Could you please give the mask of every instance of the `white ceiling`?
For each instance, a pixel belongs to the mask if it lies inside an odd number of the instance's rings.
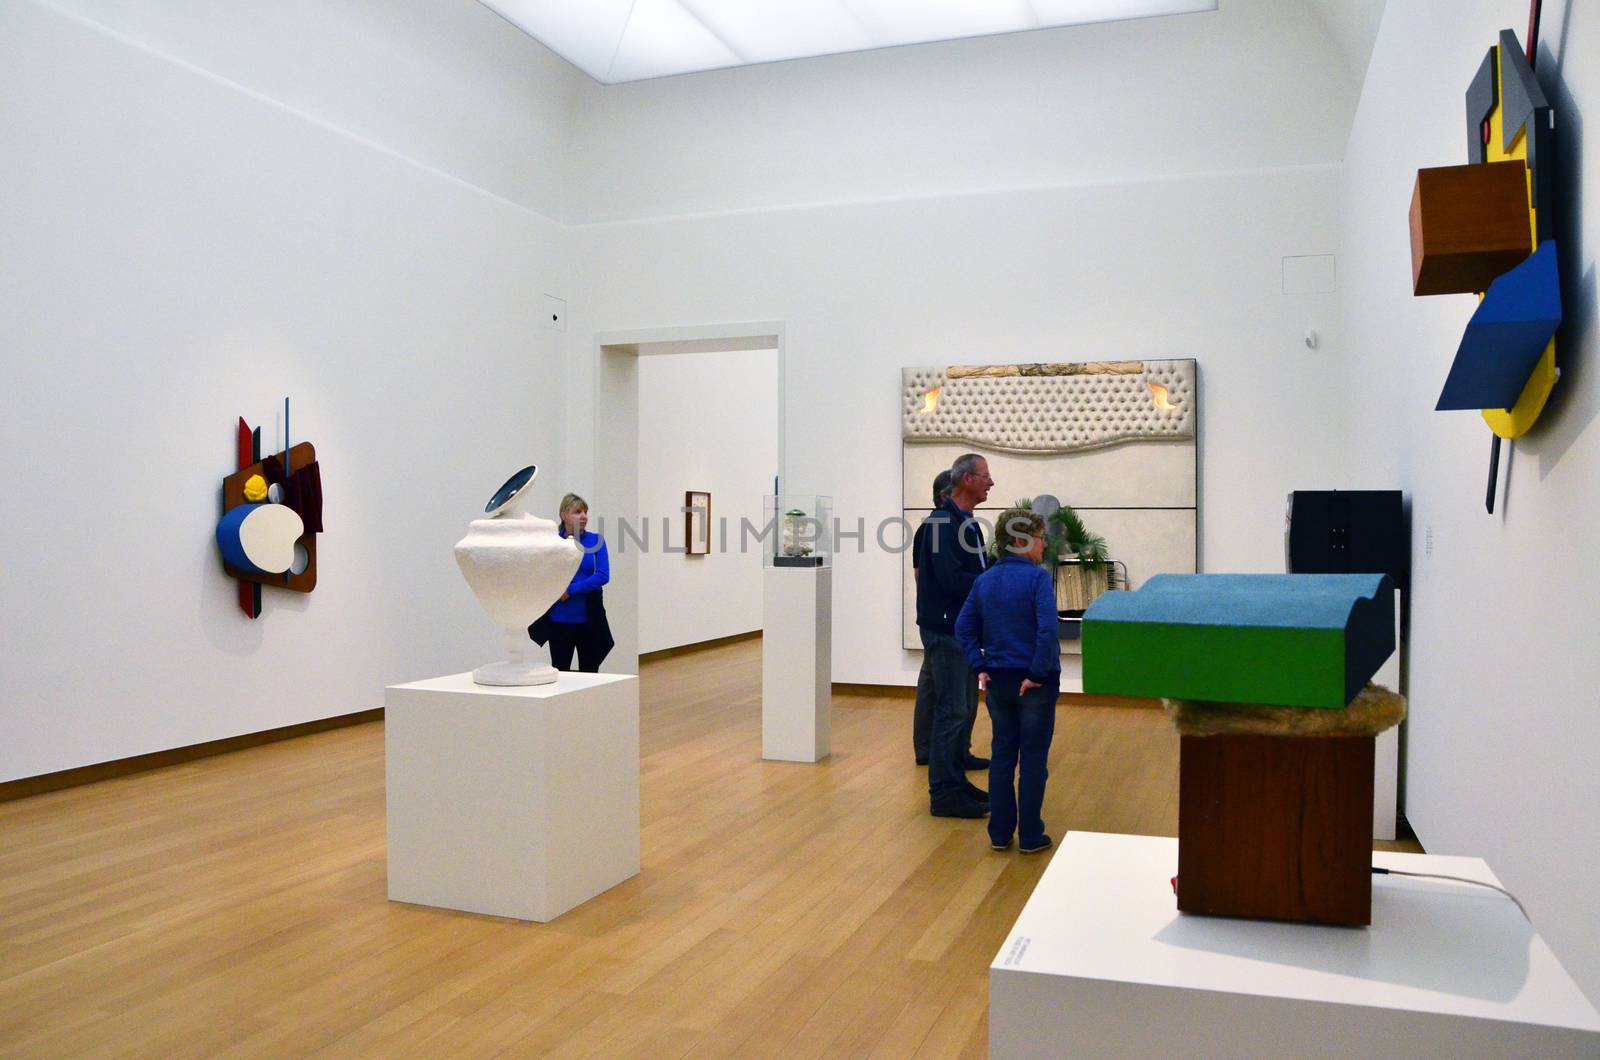
[[[610,84],[690,72],[820,55],[1106,21],[1215,10],[1219,0],[481,0],[485,4],[598,81]],[[1317,0],[1337,5],[1348,0]]]
[[[1358,85],[1363,82],[1387,0],[1306,0],[1309,6],[1323,22],[1341,52],[1341,56],[1353,79]]]

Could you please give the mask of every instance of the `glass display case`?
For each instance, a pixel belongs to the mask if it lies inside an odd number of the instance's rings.
[[[769,495],[764,498],[764,522],[763,526],[764,566],[770,568],[810,568],[831,567],[833,547],[832,497],[811,495]]]

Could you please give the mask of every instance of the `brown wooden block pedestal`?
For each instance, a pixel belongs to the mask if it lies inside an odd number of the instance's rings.
[[[1373,797],[1375,738],[1223,735],[1181,737],[1178,908],[1189,913],[1357,926],[1370,924]]]

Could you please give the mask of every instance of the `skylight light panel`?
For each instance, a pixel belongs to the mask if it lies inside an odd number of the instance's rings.
[[[1157,16],[1214,11],[1218,8],[1217,0],[1027,0],[1038,16],[1042,25],[1068,25],[1134,19]]]
[[[632,0],[484,0],[486,5],[598,81],[608,82],[611,63],[629,18]]]
[[[861,21],[851,14],[843,0],[744,0],[738,4],[722,0],[679,0],[680,4],[748,62],[765,62],[881,47],[884,42],[867,34]]]
[[[696,70],[703,70],[742,64],[747,61],[731,49],[675,0],[635,0],[632,13],[612,64],[608,80],[614,82],[637,80]]]
[[[734,66],[940,40],[950,40],[1077,24],[1216,10],[1218,0],[481,0],[598,81],[612,83]]]
[[[1025,0],[845,0],[846,6],[870,33],[883,44],[892,45],[959,39],[1039,28]],[[717,0],[721,3],[738,2],[734,0]]]

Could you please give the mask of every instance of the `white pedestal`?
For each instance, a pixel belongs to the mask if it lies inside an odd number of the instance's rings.
[[[1375,839],[1392,840],[1396,838],[1398,811],[1399,767],[1399,727],[1395,726],[1377,735],[1375,743],[1373,819],[1373,834]],[[1400,674],[1402,649],[1400,615],[1403,595],[1397,590],[1395,594],[1395,650],[1372,678],[1372,682],[1395,692],[1400,692]]]
[[[763,668],[763,759],[815,763],[831,754],[831,568],[767,568],[764,573]]]
[[[990,969],[990,1051],[993,1058],[1081,1056],[1593,1056],[1600,1052],[1600,1017],[1514,905],[1497,892],[1460,883],[1378,875],[1373,882],[1373,922],[1369,928],[1345,928],[1179,915],[1170,882],[1177,869],[1176,839],[1074,832],[1057,851]],[[1377,866],[1497,881],[1480,858],[1374,853]]]
[[[388,896],[393,900],[545,922],[637,874],[640,868],[639,696],[636,676],[563,673],[555,684],[520,687],[479,686],[464,673],[387,688],[385,724],[388,840]]]

